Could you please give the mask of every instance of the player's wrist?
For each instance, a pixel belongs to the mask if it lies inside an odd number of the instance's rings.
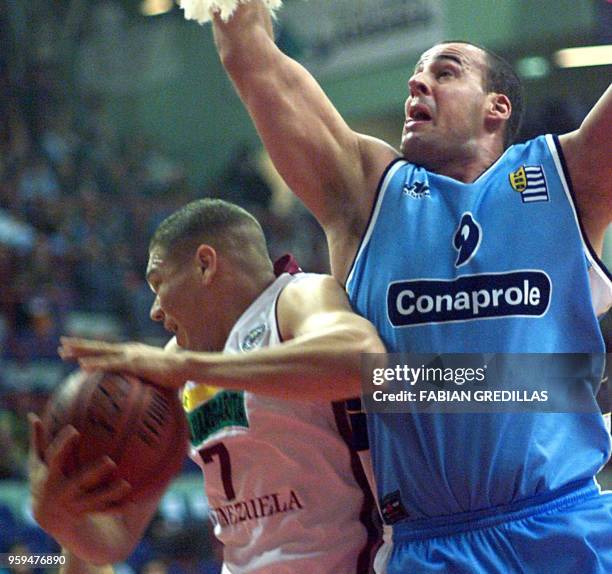
[[[195,20],[202,25],[214,18],[218,22],[226,23],[231,20],[242,15],[249,15],[255,13],[262,13],[268,15],[273,15],[275,10],[281,6],[283,0],[179,0],[179,5],[184,11],[184,18],[190,20]]]
[[[111,564],[123,561],[129,554],[132,548],[128,534],[121,519],[108,513],[89,513],[83,515],[79,521],[73,521],[69,527],[69,532],[54,537],[62,547],[67,557],[71,557],[75,564],[70,572],[80,572],[78,565],[87,565],[92,568],[91,572],[101,572],[105,571],[97,569],[107,564]],[[84,568],[83,573],[91,571]]]

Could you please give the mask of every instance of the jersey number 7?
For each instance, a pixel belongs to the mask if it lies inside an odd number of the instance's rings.
[[[222,482],[226,498],[230,501],[236,497],[232,482],[231,471],[231,464],[229,452],[223,443],[219,443],[210,447],[201,449],[198,452],[204,464],[209,464],[214,462],[214,456],[218,457],[220,465]]]

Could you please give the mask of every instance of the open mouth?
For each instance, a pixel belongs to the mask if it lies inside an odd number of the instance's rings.
[[[432,117],[428,107],[422,104],[418,104],[409,108],[407,122],[413,121],[416,122],[431,121]]]
[[[415,110],[415,112],[411,114],[409,119],[413,121],[431,121],[431,116],[427,112],[418,110]]]
[[[432,121],[432,115],[427,105],[423,104],[415,104],[409,107],[406,121],[406,125],[411,125],[415,123],[429,122]]]

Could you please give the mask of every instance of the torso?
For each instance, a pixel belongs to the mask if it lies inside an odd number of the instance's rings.
[[[555,141],[549,136],[512,148],[474,182],[468,185],[399,160],[388,169],[346,286],[355,310],[373,322],[390,352],[457,353],[603,353],[603,343],[596,317],[612,304],[611,282],[583,240]],[[593,476],[609,455],[610,443],[601,415],[500,413],[492,414],[387,414],[370,416],[368,421],[380,500],[398,491],[407,517],[415,519],[467,511],[503,504]],[[566,440],[574,445],[569,453]]]
[[[274,399],[245,392],[226,391],[188,383],[183,395],[192,433],[191,456],[205,473],[205,486],[215,533],[224,545],[226,567],[233,573],[281,574],[299,571],[327,574],[358,573],[359,556],[366,544],[366,530],[359,518],[364,496],[353,474],[351,453],[339,432],[332,405]],[[280,343],[275,314],[277,299],[284,287],[304,275],[291,276],[284,273],[244,312],[227,339],[224,353],[239,353]]]

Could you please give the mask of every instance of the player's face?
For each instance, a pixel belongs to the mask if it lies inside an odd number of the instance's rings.
[[[456,160],[473,151],[479,137],[483,133],[486,96],[483,85],[483,79],[486,72],[486,57],[483,51],[473,46],[459,43],[436,45],[422,55],[408,84],[409,95],[405,104],[405,121],[402,132],[401,151],[406,159],[430,169],[438,168],[446,162]]]
[[[150,253],[146,277],[149,285],[155,294],[155,300],[151,308],[150,315],[153,320],[162,322],[166,330],[174,334],[180,347],[191,350],[199,350],[204,311],[203,307],[200,277],[197,272],[197,266],[191,265],[189,261],[180,263],[175,262],[166,256],[162,249],[154,248]]]

